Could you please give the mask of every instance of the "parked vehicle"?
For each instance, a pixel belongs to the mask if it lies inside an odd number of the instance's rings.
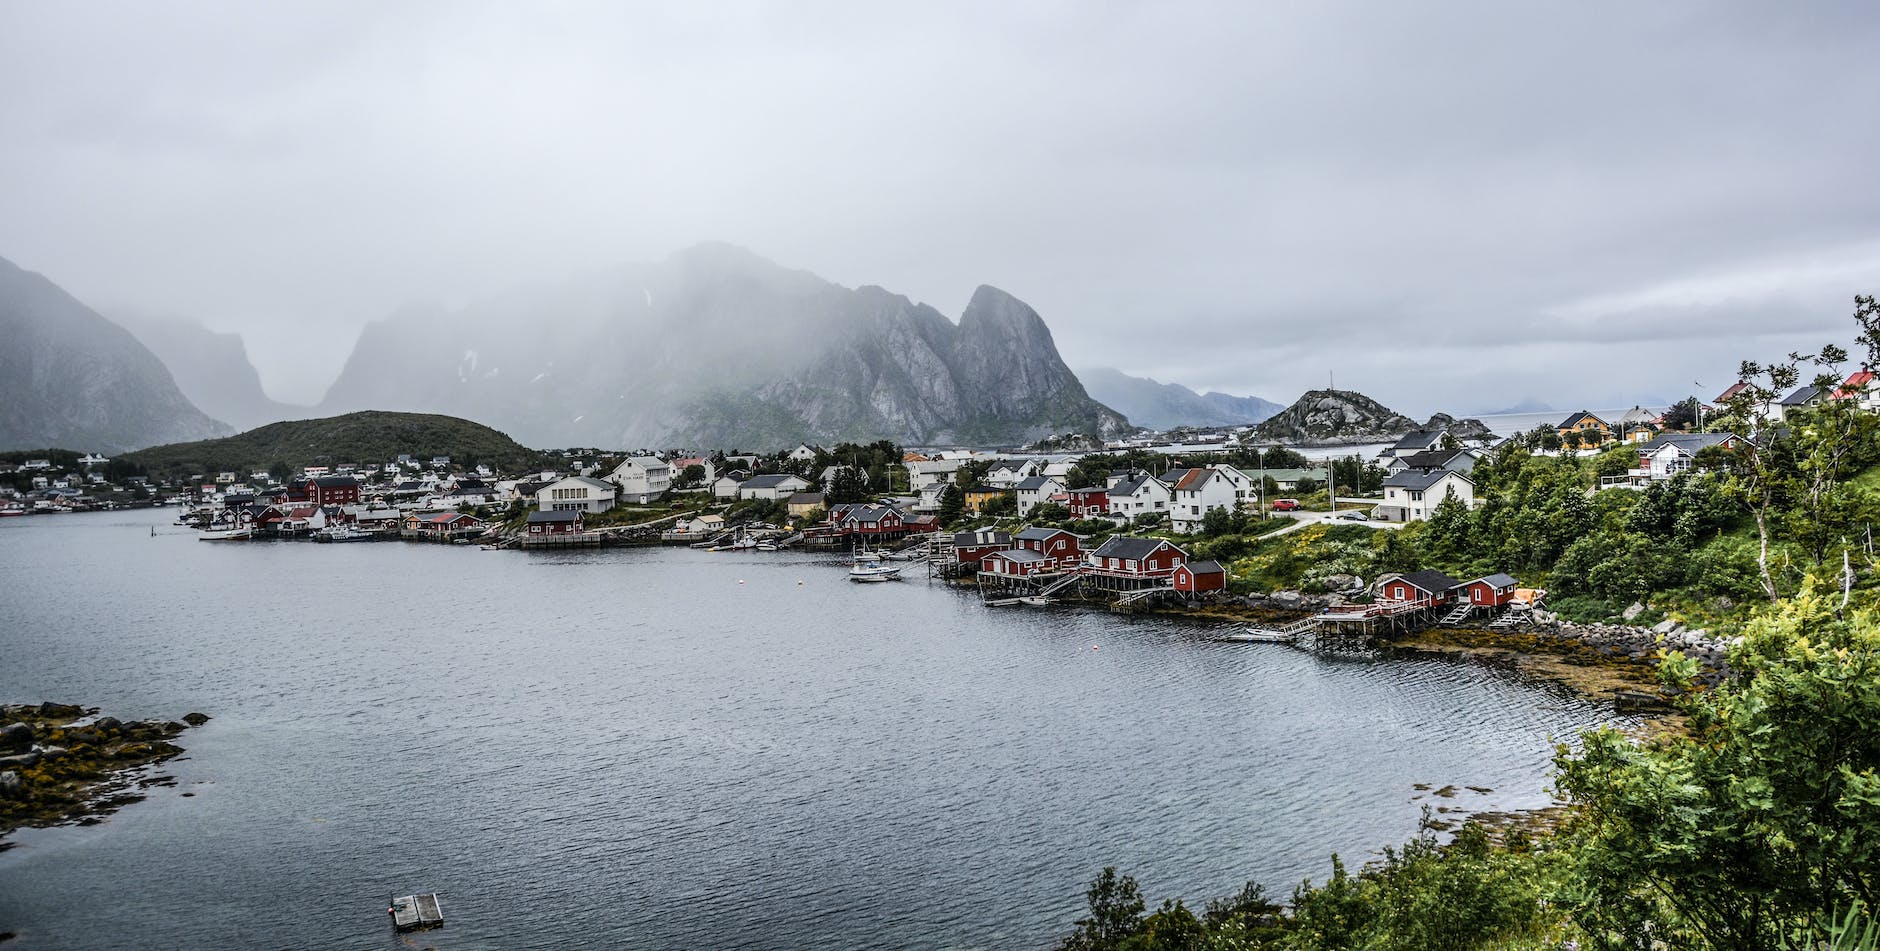
[[[1274,511],[1294,511],[1300,509],[1300,503],[1295,499],[1277,499],[1272,503],[1271,508]]]
[[[1370,521],[1369,517],[1365,511],[1353,509],[1338,514],[1337,518],[1342,520],[1361,521]]]

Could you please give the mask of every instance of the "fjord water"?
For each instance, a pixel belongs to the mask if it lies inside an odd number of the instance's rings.
[[[162,510],[23,518],[0,522],[0,700],[86,702],[124,719],[211,713],[167,771],[178,780],[94,827],[24,831],[0,857],[0,926],[23,948],[397,948],[383,910],[389,895],[439,891],[448,923],[417,943],[440,948],[1048,948],[1079,914],[1083,886],[1106,864],[1136,874],[1150,898],[1223,896],[1251,878],[1282,894],[1302,876],[1324,877],[1332,850],[1353,861],[1412,835],[1423,804],[1489,810],[1543,805],[1550,744],[1602,719],[1599,708],[1485,667],[1445,661],[1336,658],[1282,646],[1210,643],[1211,624],[1073,610],[996,609],[918,576],[902,584],[852,585],[831,557],[648,549],[533,554],[419,545],[203,544]],[[1494,789],[1418,800],[1417,783]]]

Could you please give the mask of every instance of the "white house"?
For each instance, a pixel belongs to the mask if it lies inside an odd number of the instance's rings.
[[[786,499],[793,494],[806,491],[811,485],[808,481],[791,473],[758,475],[746,480],[739,486],[738,497],[743,500],[753,499],[768,500]]]
[[[535,494],[539,511],[580,511],[594,513],[605,512],[614,507],[618,494],[618,489],[614,484],[584,476],[570,476],[544,486]]]
[[[741,470],[728,473],[712,482],[712,490],[714,498],[722,500],[736,500],[739,496],[739,490],[744,480],[749,477],[748,472]]]
[[[622,502],[644,504],[661,498],[671,485],[673,471],[670,465],[654,456],[646,455],[629,456],[613,470],[608,479],[619,487],[619,497]]]
[[[1465,449],[1445,450],[1436,449],[1390,457],[1386,462],[1387,475],[1410,469],[1420,470],[1443,469],[1467,474],[1471,472],[1479,457],[1473,451]],[[1324,477],[1321,471],[1319,477]]]
[[[1399,522],[1427,520],[1439,504],[1452,494],[1467,507],[1475,507],[1472,481],[1466,475],[1444,469],[1409,469],[1387,476],[1384,485],[1384,498],[1371,514],[1374,519]]]
[[[1005,460],[995,464],[982,479],[982,483],[990,487],[1002,489],[1014,489],[1024,480],[1040,474],[1040,465],[1036,460]]]
[[[799,444],[799,446],[787,453],[787,458],[793,461],[813,461],[818,453],[817,447],[813,447],[806,444]]]
[[[954,459],[909,462],[904,464],[909,474],[909,490],[917,492],[927,485],[937,482],[952,482],[955,473],[964,465],[962,460]]]
[[[1666,433],[1658,436],[1640,450],[1640,466],[1628,473],[1632,478],[1652,481],[1667,480],[1682,472],[1691,470],[1696,453],[1713,446],[1729,447],[1737,443],[1737,437],[1730,433]]]
[[[1062,494],[1066,491],[1066,487],[1061,479],[1055,477],[1038,475],[1023,480],[1015,486],[1016,508],[1020,517],[1026,517],[1034,508],[1049,501],[1053,496]]]
[[[1447,429],[1439,428],[1432,430],[1416,430],[1402,436],[1391,446],[1381,451],[1378,457],[1381,462],[1392,457],[1412,454],[1437,448],[1448,434]]]
[[[1142,473],[1115,483],[1109,487],[1109,509],[1112,513],[1132,518],[1147,513],[1168,513],[1174,497],[1171,488],[1156,478]]]
[[[1241,504],[1255,497],[1257,490],[1252,478],[1231,466],[1222,465],[1182,470],[1179,478],[1171,486],[1170,518],[1173,529],[1178,532],[1191,533],[1199,530],[1205,514],[1211,509],[1223,509],[1230,512],[1237,511]]]

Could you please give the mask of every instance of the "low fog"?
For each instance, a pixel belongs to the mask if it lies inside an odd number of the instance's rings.
[[[1044,315],[1067,362],[1287,402],[1330,375],[1407,413],[1487,411],[1531,396],[1561,408],[1603,407],[1721,391],[1739,361],[1849,337],[1852,294],[1880,290],[1880,190],[1873,187],[1880,95],[1880,13],[1863,3],[1590,3],[1543,11],[1515,4],[393,4],[0,4],[0,255],[43,273],[104,313],[171,314],[242,334],[272,396],[306,404],[323,397],[363,325],[413,303],[461,304],[718,239],[846,285],[878,284],[957,316],[979,284],[999,285]]]

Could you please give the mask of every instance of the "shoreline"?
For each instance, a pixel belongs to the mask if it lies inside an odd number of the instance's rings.
[[[209,721],[207,714],[189,713],[180,721],[122,721],[98,714],[98,708],[48,702],[0,705],[0,852],[13,847],[8,837],[17,829],[96,824],[117,810],[146,798],[143,790],[176,784],[173,779],[150,769],[186,752],[172,741],[192,727]]]

